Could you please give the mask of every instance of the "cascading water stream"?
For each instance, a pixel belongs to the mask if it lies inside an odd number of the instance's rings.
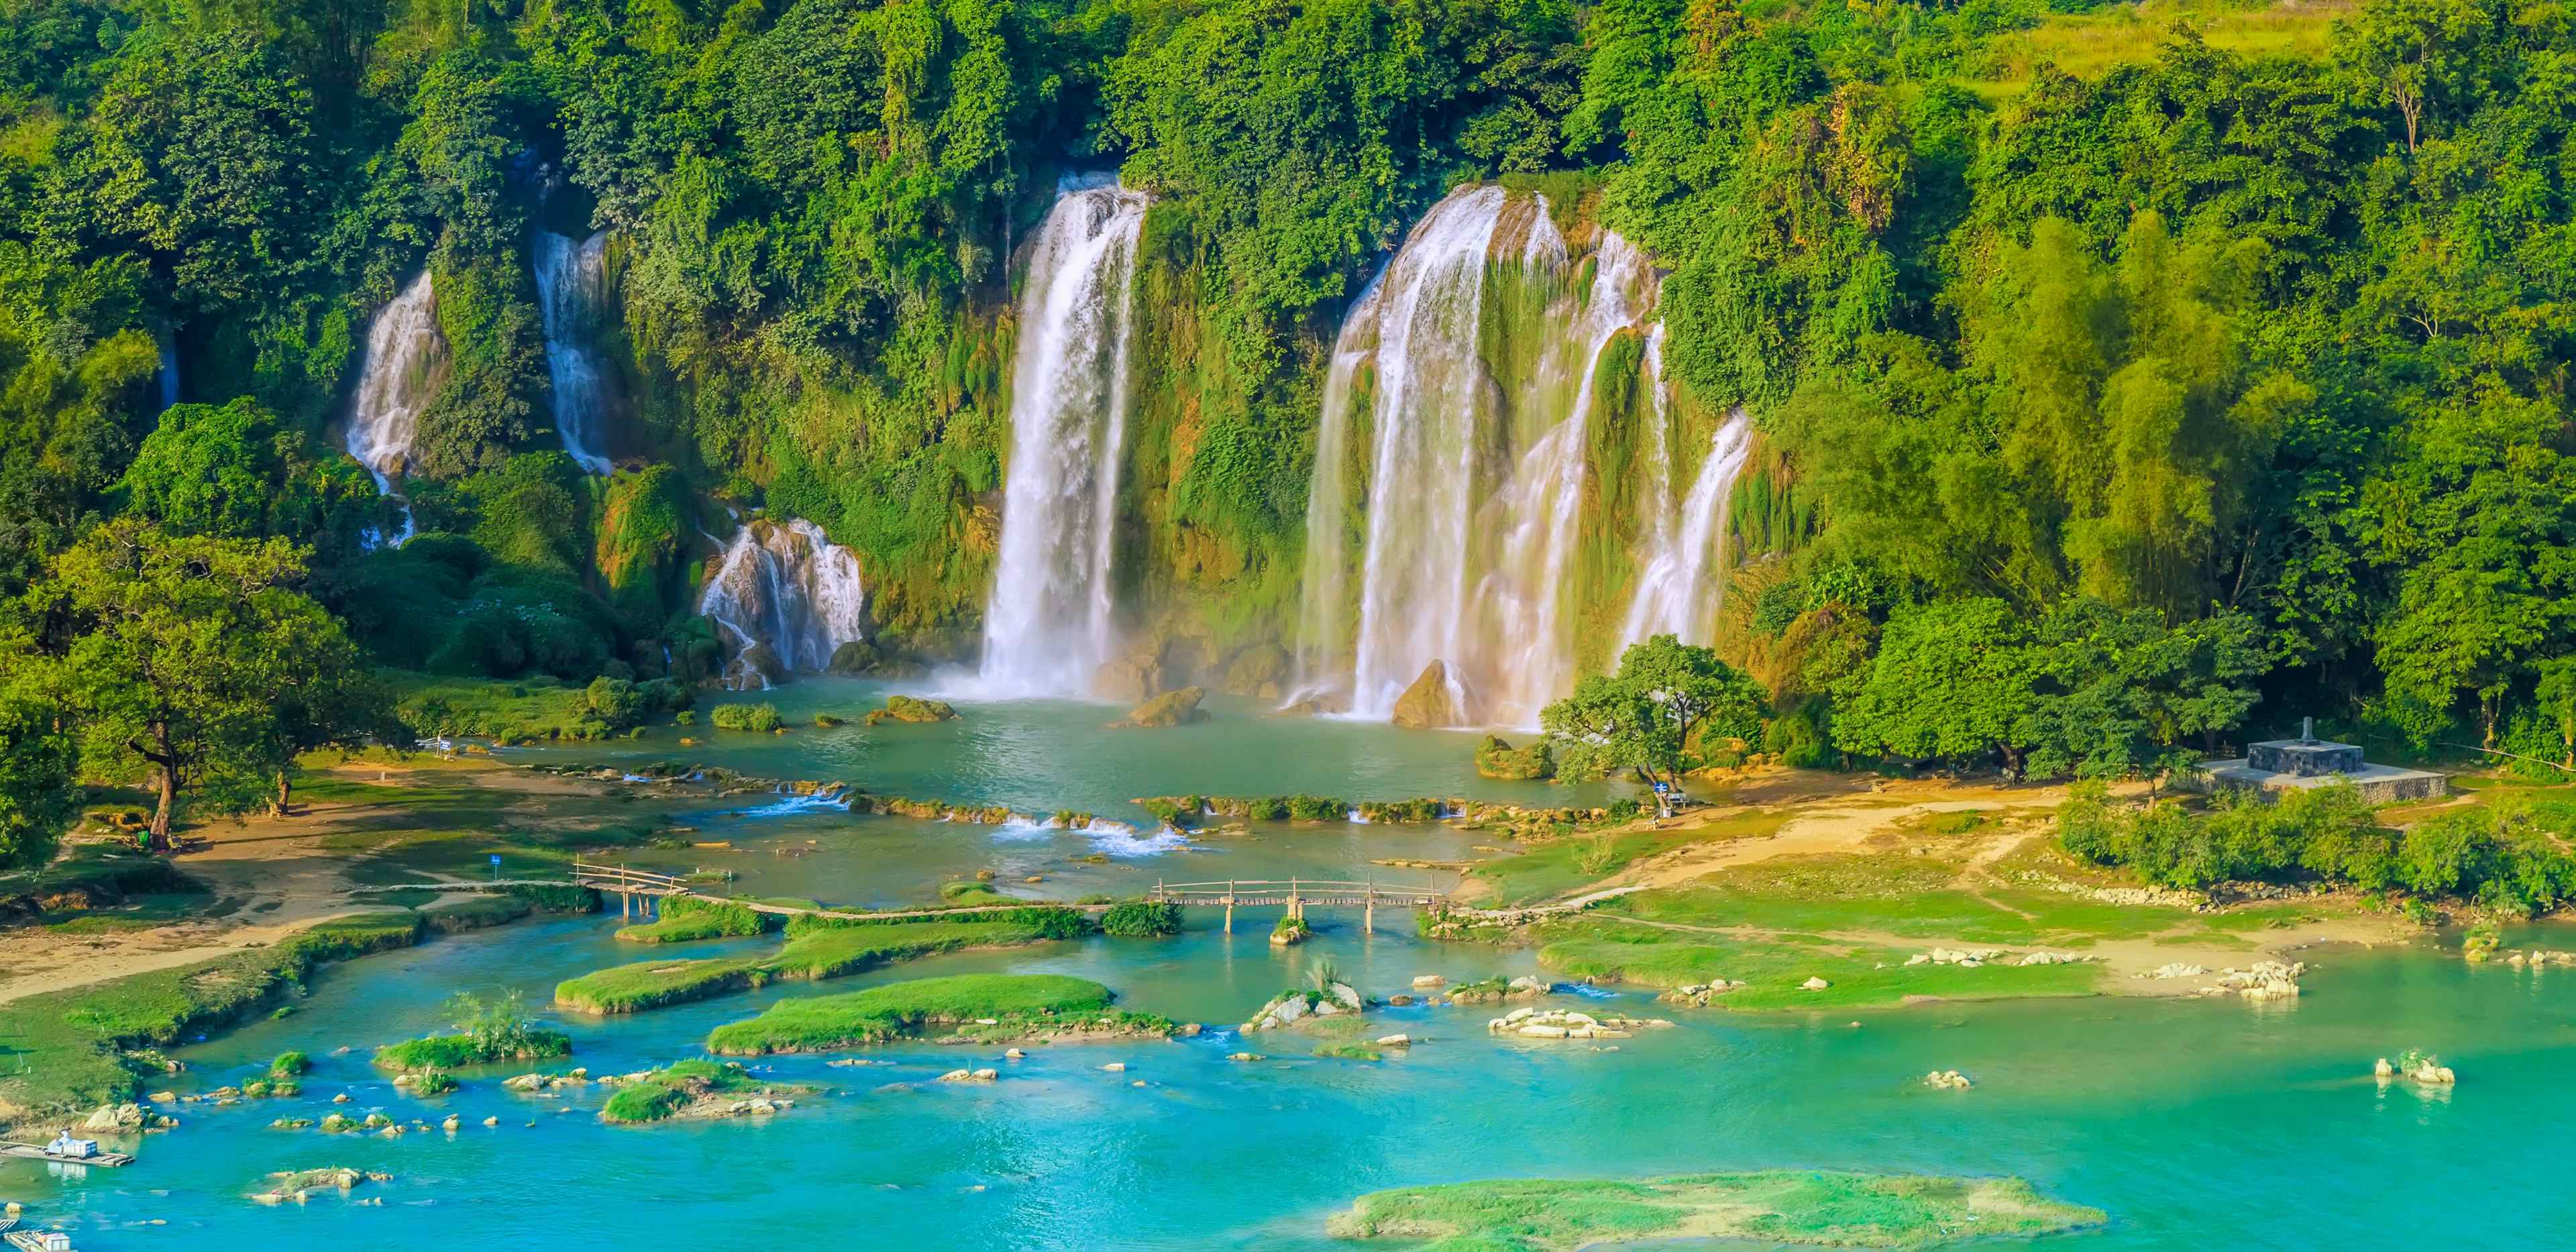
[[[1425,215],[1391,265],[1370,314],[1378,321],[1368,528],[1363,558],[1360,627],[1353,673],[1352,708],[1359,716],[1385,719],[1399,696],[1432,659],[1456,658],[1464,631],[1468,528],[1474,507],[1482,367],[1475,354],[1488,256],[1507,197],[1498,187],[1455,192]]]
[[[1569,586],[1581,535],[1597,375],[1610,344],[1650,314],[1656,293],[1653,271],[1639,250],[1609,231],[1589,255],[1590,289],[1571,290],[1582,263],[1541,197],[1516,199],[1495,187],[1469,187],[1434,205],[1343,323],[1327,379],[1310,504],[1298,650],[1303,689],[1291,703],[1334,708],[1338,688],[1353,715],[1376,720],[1398,716],[1406,692],[1438,665],[1444,706],[1425,720],[1524,725],[1572,683],[1575,652]],[[1365,416],[1370,442],[1355,637],[1342,637],[1351,599],[1344,520],[1354,490],[1343,467],[1353,425]],[[1361,378],[1372,383],[1361,414]]]
[[[1388,268],[1382,265],[1347,312],[1337,338],[1325,383],[1307,513],[1297,665],[1297,691],[1289,703],[1310,699],[1341,680],[1341,676],[1326,677],[1341,661],[1347,641],[1344,626],[1348,593],[1348,571],[1343,534],[1352,393],[1358,371],[1376,350],[1377,306]]]
[[[1740,409],[1720,427],[1681,507],[1678,525],[1665,525],[1643,571],[1622,628],[1621,648],[1660,634],[1672,634],[1685,643],[1705,645],[1713,639],[1716,613],[1723,603],[1723,581],[1715,577],[1720,556],[1720,532],[1732,490],[1750,454],[1752,427]]]
[[[413,525],[408,503],[401,503],[395,485],[409,459],[421,409],[434,393],[447,353],[436,320],[436,308],[431,275],[425,270],[370,319],[366,355],[345,440],[345,449],[368,469],[383,495],[396,497],[404,515],[401,530],[389,538],[371,530],[366,537],[369,547],[385,542],[398,547],[412,536]]]
[[[590,345],[606,307],[605,230],[579,242],[549,231],[537,231],[532,267],[538,294],[552,388],[550,404],[559,436],[567,453],[589,473],[607,475],[614,468],[603,452],[606,443],[604,426],[611,398],[604,369]]]
[[[1641,253],[1615,232],[1605,231],[1595,262],[1594,283],[1568,342],[1576,346],[1574,396],[1562,417],[1527,451],[1506,490],[1490,506],[1505,536],[1500,557],[1480,583],[1475,600],[1496,615],[1483,634],[1502,646],[1504,658],[1489,680],[1484,713],[1496,723],[1534,725],[1541,706],[1572,687],[1574,663],[1565,589],[1584,507],[1587,443],[1601,357],[1616,333],[1635,324],[1648,270]]]
[[[778,523],[758,519],[744,526],[725,550],[701,597],[697,612],[714,621],[737,650],[724,678],[733,687],[767,687],[790,672],[819,672],[828,668],[840,646],[865,638],[868,623],[864,583],[854,554],[829,540],[820,528],[801,518]]]
[[[1097,670],[1114,652],[1111,560],[1120,457],[1129,395],[1128,362],[1135,253],[1148,200],[1111,182],[1067,179],[1035,245],[1020,312],[1019,345],[1013,378],[1012,430],[997,573],[988,604],[985,649],[977,686],[997,696],[1087,696]]]

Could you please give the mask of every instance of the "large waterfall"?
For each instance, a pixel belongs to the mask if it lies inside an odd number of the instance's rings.
[[[605,421],[611,398],[605,373],[591,346],[607,304],[604,256],[607,236],[603,230],[580,242],[550,231],[537,231],[532,269],[538,293],[551,381],[551,408],[564,449],[589,473],[606,474],[613,468],[605,453]]]
[[[446,348],[436,320],[436,307],[430,274],[425,270],[373,316],[368,328],[366,354],[345,439],[346,450],[372,474],[382,495],[399,495],[395,483],[402,475],[411,452],[420,412],[434,392],[446,360]],[[370,535],[371,541],[388,541],[397,546],[409,538],[412,526],[407,505],[402,528],[395,536]]]
[[[729,686],[765,687],[791,673],[827,670],[840,646],[864,638],[868,622],[861,571],[851,551],[830,542],[820,528],[801,518],[779,523],[757,519],[745,525],[728,546],[702,594],[697,612],[715,622],[737,652],[724,677]]]
[[[980,686],[998,695],[1085,695],[1113,650],[1111,557],[1122,440],[1129,396],[1128,361],[1135,252],[1147,203],[1144,196],[1098,180],[1067,180],[1034,245],[1020,311],[999,562],[988,605]]]
[[[1366,719],[1396,716],[1401,696],[1438,663],[1448,721],[1525,725],[1572,683],[1576,661],[1573,606],[1566,594],[1586,508],[1596,379],[1608,348],[1621,334],[1642,335],[1657,293],[1653,269],[1637,249],[1611,231],[1582,253],[1558,230],[1545,197],[1516,198],[1495,187],[1470,187],[1443,199],[1418,223],[1391,265],[1345,318],[1326,385],[1308,530],[1300,654],[1309,686],[1327,687],[1346,657],[1348,708]],[[1355,422],[1365,419],[1371,445],[1358,495],[1366,502],[1354,636],[1345,646],[1337,627],[1352,612],[1343,518],[1354,488],[1342,466]]]

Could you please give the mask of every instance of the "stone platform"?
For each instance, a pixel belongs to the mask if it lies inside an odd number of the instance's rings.
[[[2272,798],[2291,790],[2325,786],[2347,780],[2358,788],[2367,802],[2376,805],[2440,797],[2447,794],[2447,775],[2436,772],[2361,763],[2354,748],[2352,768],[2334,772],[2312,772],[2258,768],[2254,758],[2206,761],[2176,782],[2191,789],[2211,792],[2232,788],[2251,789]]]

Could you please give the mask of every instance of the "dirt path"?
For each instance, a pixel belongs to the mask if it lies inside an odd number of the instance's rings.
[[[1600,885],[1656,888],[1682,885],[1724,869],[1788,856],[1857,851],[1896,833],[1910,820],[1947,813],[2000,811],[2007,820],[2046,814],[2064,800],[2063,788],[1930,788],[1918,785],[1876,793],[1846,794],[1831,802],[1800,810],[1770,836],[1735,839],[1688,846],[1634,864]],[[1971,862],[1980,869],[2006,856],[2032,832],[2021,830],[1997,847],[1992,839]],[[1709,824],[1750,811],[1752,805],[1739,805],[1695,813],[1695,824]]]
[[[383,904],[349,896],[346,872],[354,854],[325,847],[323,839],[361,829],[379,830],[398,805],[315,802],[281,818],[264,814],[216,821],[184,832],[190,846],[173,860],[185,873],[207,884],[222,914],[155,926],[118,927],[112,911],[101,915],[107,924],[92,929],[22,926],[0,931],[0,1005],[20,998],[193,963],[268,944],[317,922],[383,909]],[[388,786],[455,776],[453,765],[414,768],[365,762],[329,771]],[[495,766],[475,772],[475,784],[534,794],[560,794],[569,780]]]

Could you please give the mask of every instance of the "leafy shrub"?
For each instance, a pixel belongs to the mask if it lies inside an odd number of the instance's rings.
[[[781,717],[775,705],[763,702],[758,704],[726,704],[716,706],[712,711],[712,723],[720,729],[760,732],[774,731],[782,725]]]
[[[1182,909],[1176,904],[1141,901],[1127,901],[1113,906],[1102,915],[1101,928],[1105,934],[1117,937],[1162,937],[1177,934],[1182,927]]]

